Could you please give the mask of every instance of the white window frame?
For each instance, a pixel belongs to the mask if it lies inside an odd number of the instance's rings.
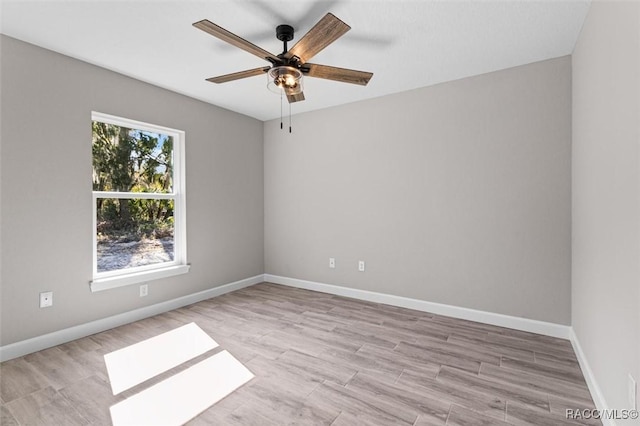
[[[91,292],[101,291],[177,275],[187,273],[190,267],[187,261],[186,220],[185,150],[185,132],[165,127],[92,111],[91,120],[133,129],[168,135],[173,138],[173,184],[171,193],[146,193],[99,191],[92,191],[93,271],[93,279],[90,283]],[[170,199],[174,201],[174,260],[155,264],[103,272],[97,272],[97,198],[140,199]]]

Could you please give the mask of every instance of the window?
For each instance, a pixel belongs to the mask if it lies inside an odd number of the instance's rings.
[[[189,272],[186,260],[186,231],[184,161],[184,132],[94,112],[92,116],[93,212],[93,280],[90,285],[93,292]]]

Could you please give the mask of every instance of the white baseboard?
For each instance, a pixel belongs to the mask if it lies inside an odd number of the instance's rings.
[[[15,358],[97,333],[162,313],[253,285],[264,281],[264,276],[260,274],[255,276],[192,294],[109,317],[64,329],[54,332],[0,347],[0,362]]]
[[[393,295],[362,290],[280,276],[265,274],[263,279],[268,282],[358,299],[401,307],[468,320],[555,337],[566,339],[571,339],[571,327],[569,326],[489,312],[426,301]]]
[[[380,303],[489,324],[566,339],[573,340],[571,327],[552,323],[500,314],[381,293],[268,274],[262,274],[182,297],[65,329],[0,347],[0,362],[41,350],[152,316],[253,285],[264,281],[363,300]]]
[[[596,408],[602,412],[606,412],[609,408],[608,404],[607,404],[601,389],[598,385],[594,375],[591,369],[573,328],[571,328],[570,335],[570,340],[587,384]],[[615,420],[606,418],[601,419],[603,426],[615,426],[616,424]]]

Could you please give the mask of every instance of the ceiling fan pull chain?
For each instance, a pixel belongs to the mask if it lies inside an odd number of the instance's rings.
[[[280,126],[282,131],[283,127],[283,106],[282,108],[283,103],[283,99],[282,90],[281,92],[280,100],[281,105],[280,106],[281,112],[280,116],[281,120]]]
[[[291,103],[289,103],[289,133],[292,133],[291,118]]]

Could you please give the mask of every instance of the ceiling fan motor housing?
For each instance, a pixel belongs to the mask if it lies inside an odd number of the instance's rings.
[[[276,36],[278,40],[285,42],[291,41],[294,37],[294,29],[290,25],[282,24],[283,25],[278,25],[276,29]]]

